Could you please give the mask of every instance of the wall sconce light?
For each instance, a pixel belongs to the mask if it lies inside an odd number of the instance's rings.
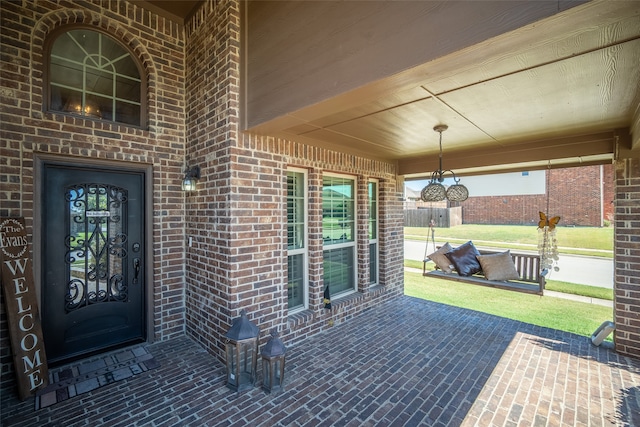
[[[190,168],[188,168],[183,179],[182,184],[182,190],[186,192],[196,191],[197,180],[200,179],[201,175],[200,167],[196,165]]]

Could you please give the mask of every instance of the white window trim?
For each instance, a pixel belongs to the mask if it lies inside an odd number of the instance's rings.
[[[304,223],[303,248],[298,249],[288,250],[288,241],[287,244],[287,263],[290,255],[303,255],[303,273],[304,277],[303,288],[303,305],[292,309],[288,309],[290,314],[292,314],[306,310],[309,308],[309,265],[308,261],[309,257],[308,242],[308,225],[309,220],[308,209],[309,200],[308,189],[308,170],[302,168],[288,167],[286,171],[288,175],[289,172],[302,173],[304,177],[303,191],[304,195],[304,207],[303,212]]]
[[[378,179],[369,179],[368,183],[376,183],[375,202],[377,213],[376,211],[375,233],[376,239],[369,239],[369,244],[367,248],[367,251],[372,243],[376,244],[375,258],[376,263],[375,264],[376,268],[375,275],[375,281],[369,283],[370,286],[378,285],[380,280],[379,275],[380,268],[379,261],[380,257],[379,256],[380,251],[379,236],[379,212],[380,214],[379,200],[380,188]],[[368,184],[367,186],[367,203],[369,206]],[[371,261],[370,259],[369,268],[369,275],[370,277],[371,265]],[[368,226],[367,231],[368,233]]]
[[[331,177],[344,178],[353,181],[354,221],[353,240],[349,242],[325,245],[323,240],[323,261],[324,259],[324,252],[336,249],[341,249],[347,247],[353,247],[353,282],[354,284],[353,289],[340,292],[336,294],[331,294],[331,299],[344,297],[356,293],[358,289],[358,265],[357,261],[358,253],[358,249],[357,245],[358,239],[358,179],[355,175],[342,174],[330,172],[323,172],[322,177],[324,182],[324,177]],[[321,195],[324,188],[324,183],[320,189]],[[323,273],[323,280],[324,278],[324,271]]]

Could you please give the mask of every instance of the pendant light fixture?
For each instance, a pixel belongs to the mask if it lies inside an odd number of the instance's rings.
[[[459,183],[459,179],[452,170],[442,170],[442,132],[448,129],[448,126],[442,124],[434,127],[433,130],[439,133],[439,169],[433,172],[429,184],[421,191],[421,200],[427,202],[433,202],[442,201],[446,199],[450,201],[461,202],[467,199],[469,195],[468,189],[463,185]],[[442,184],[445,173],[451,173],[455,184],[447,188]]]

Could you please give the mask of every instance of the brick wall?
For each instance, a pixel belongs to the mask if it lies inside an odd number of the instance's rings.
[[[0,2],[2,25],[2,121],[0,193],[1,215],[25,216],[32,240],[39,241],[34,195],[40,183],[34,180],[34,160],[40,155],[54,155],[71,162],[82,162],[87,156],[116,166],[123,163],[151,165],[153,256],[150,283],[152,338],[160,341],[184,334],[185,330],[212,353],[222,355],[222,335],[243,307],[262,329],[263,341],[271,328],[279,328],[286,343],[292,343],[346,319],[387,298],[403,293],[402,243],[402,207],[393,164],[369,160],[291,142],[246,135],[240,132],[240,3],[236,1],[207,2],[185,28],[126,2],[44,1]],[[141,61],[148,81],[148,127],[141,129],[43,111],[43,48],[48,35],[62,25],[81,23],[99,28],[130,48]],[[334,301],[334,311],[324,310],[322,302],[322,174],[327,170],[356,176],[359,195],[358,293],[342,301]],[[305,167],[309,172],[309,255],[310,299],[309,310],[296,316],[288,316],[286,290],[286,171],[289,166]],[[369,178],[379,179],[380,286],[368,287],[367,208],[366,183]],[[1,389],[12,388],[14,382],[4,305],[0,305]],[[203,173],[196,192],[185,195],[179,187],[186,166],[200,165]]]
[[[383,299],[401,295],[403,290],[402,247],[403,242],[401,197],[396,188],[395,168],[392,163],[377,162],[293,142],[245,134],[240,131],[240,3],[233,1],[207,3],[188,24],[186,37],[187,155],[188,163],[201,165],[202,173],[198,191],[187,199],[186,232],[196,242],[187,251],[186,265],[187,277],[186,299],[187,313],[187,333],[212,352],[222,358],[224,347],[222,337],[242,308],[247,311],[249,319],[261,328],[262,341],[267,340],[269,329],[278,328],[285,343],[290,344],[351,317]],[[349,174],[357,178],[358,196],[358,293],[342,301],[333,301],[333,312],[324,309],[322,301],[322,175],[326,171]],[[286,174],[290,165],[308,169],[309,217],[309,310],[290,316],[287,309]],[[367,234],[368,204],[366,186],[369,178],[380,178],[380,286],[373,289],[368,286],[368,246]]]
[[[398,190],[393,164],[369,160],[342,153],[302,145],[295,142],[245,136],[244,144],[260,151],[274,153],[282,156],[280,179],[283,198],[278,201],[279,212],[274,212],[280,219],[282,227],[281,256],[281,269],[285,274],[277,284],[276,295],[283,298],[278,317],[270,319],[258,312],[257,317],[266,319],[260,326],[264,328],[264,337],[269,328],[279,328],[285,343],[293,343],[353,317],[364,310],[387,299],[402,295],[404,290],[403,251],[403,218],[401,194]],[[322,191],[322,178],[324,172],[335,172],[356,177],[358,222],[357,251],[357,292],[342,299],[332,299],[332,311],[324,309],[323,298],[323,284]],[[308,169],[309,215],[309,309],[291,316],[288,314],[286,296],[286,241],[285,237],[286,217],[286,169],[290,166]],[[367,183],[370,178],[379,179],[379,283],[375,286],[369,286],[369,269],[368,227],[369,211],[367,192]]]
[[[195,15],[186,29],[186,60],[185,64],[187,103],[186,117],[187,131],[187,164],[200,166],[202,177],[198,183],[198,190],[186,198],[186,234],[193,238],[193,246],[186,249],[186,332],[214,354],[221,348],[220,335],[229,328],[232,315],[237,314],[238,293],[251,292],[252,289],[233,287],[240,271],[236,265],[249,257],[233,247],[233,228],[241,229],[243,218],[232,218],[232,206],[242,195],[232,192],[232,185],[237,176],[232,176],[230,163],[238,157],[234,149],[238,135],[238,73],[237,64],[239,32],[237,4],[227,1],[206,3]],[[251,215],[248,210],[243,217]]]
[[[547,170],[547,176],[549,180],[549,208],[547,213],[547,196],[542,194],[537,195],[499,196],[475,197],[471,194],[468,200],[461,203],[463,210],[463,222],[469,224],[509,224],[518,225],[533,224],[538,221],[539,211],[555,216],[559,214],[562,218],[561,225],[582,226],[602,226],[604,219],[611,220],[613,212],[613,165],[607,165],[570,168]]]
[[[640,357],[640,158],[618,160],[616,164],[615,177],[615,239],[614,243],[615,303],[615,340],[616,350],[621,353]]]
[[[41,219],[34,217],[35,191],[40,184],[34,176],[34,161],[38,155],[55,155],[62,159],[78,162],[91,158],[109,162],[152,165],[153,213],[153,273],[149,283],[153,297],[153,335],[155,339],[165,339],[184,334],[184,250],[183,195],[180,190],[184,153],[184,49],[183,30],[178,26],[127,2],[45,1],[25,1],[18,2],[0,1],[2,57],[0,120],[2,124],[0,176],[0,216],[25,216],[31,241],[36,243],[41,236],[34,234],[34,223]],[[148,100],[148,128],[142,129],[43,111],[43,49],[47,35],[61,26],[73,23],[83,23],[102,30],[131,49],[142,63],[149,83]],[[0,304],[0,357],[2,390],[13,385],[13,375],[4,304]]]

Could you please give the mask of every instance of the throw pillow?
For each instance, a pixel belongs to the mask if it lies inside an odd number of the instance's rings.
[[[508,251],[496,254],[482,255],[476,256],[481,266],[484,275],[486,279],[499,281],[516,280],[520,278],[509,250]]]
[[[481,271],[481,267],[477,258],[476,257],[480,254],[471,241],[469,241],[447,253],[447,258],[449,259],[460,276],[470,276]]]
[[[447,258],[446,254],[452,250],[452,248],[448,242],[433,253],[426,256],[433,261],[439,269],[446,273],[451,273],[453,267],[450,260]]]

